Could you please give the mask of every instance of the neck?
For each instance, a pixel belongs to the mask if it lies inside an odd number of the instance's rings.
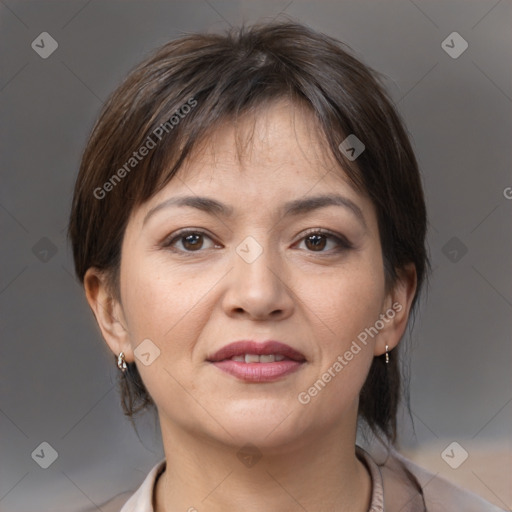
[[[199,439],[188,432],[173,428],[167,429],[162,425],[166,462],[166,469],[157,482],[154,498],[154,512],[171,512],[177,510],[192,511],[206,509],[212,512],[279,510],[284,512],[302,510],[310,512],[365,512],[369,509],[371,494],[371,479],[363,463],[355,455],[355,428],[352,436],[343,436],[339,428],[310,438],[288,446],[258,449],[262,458],[252,457],[243,457],[240,448],[218,444],[207,439]]]

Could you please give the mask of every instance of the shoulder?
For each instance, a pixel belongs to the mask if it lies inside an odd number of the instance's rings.
[[[479,496],[467,490],[460,487],[437,475],[430,472],[414,463],[393,449],[383,466],[388,467],[396,467],[400,465],[406,468],[411,475],[416,479],[423,492],[427,509],[427,512],[453,512],[461,510],[465,512],[504,512],[502,509],[488,502]]]

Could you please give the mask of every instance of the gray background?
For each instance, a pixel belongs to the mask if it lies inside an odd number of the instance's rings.
[[[401,448],[429,460],[432,470],[455,481],[465,467],[464,484],[504,508],[512,506],[510,475],[511,425],[510,319],[512,306],[510,216],[512,204],[511,153],[511,1],[239,1],[140,2],[87,1],[37,2],[0,0],[0,53],[1,163],[0,217],[2,241],[0,285],[1,331],[0,362],[0,512],[100,510],[100,504],[117,494],[136,487],[162,455],[159,430],[150,414],[137,421],[140,439],[122,414],[115,385],[118,371],[72,272],[72,261],[65,234],[72,189],[84,143],[103,102],[131,67],[155,47],[187,31],[220,30],[243,21],[269,20],[281,13],[347,42],[364,62],[386,74],[391,94],[408,126],[422,170],[430,215],[429,243],[434,273],[414,330],[410,353],[411,401],[416,434],[406,414],[402,422]],[[440,458],[441,450],[455,440],[469,452],[469,459],[455,471]],[[48,31],[60,46],[51,56],[43,60],[30,46],[40,33]],[[455,30],[470,44],[458,59],[450,58],[440,43]],[[30,455],[44,441],[58,451],[58,459],[47,469],[42,469]]]

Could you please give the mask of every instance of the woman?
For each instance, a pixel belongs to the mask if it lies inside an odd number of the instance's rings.
[[[129,418],[147,407],[157,407],[165,455],[121,510],[125,512],[306,510],[312,511],[497,511],[495,506],[420,469],[393,450],[401,385],[398,348],[428,272],[425,244],[426,214],[420,175],[407,135],[376,74],[350,55],[340,42],[294,23],[255,26],[225,35],[191,35],[168,43],[136,68],[108,101],[86,147],[76,185],[69,230],[78,278],[120,370],[122,403]],[[358,425],[367,427],[381,442],[383,457],[379,460],[355,445]]]

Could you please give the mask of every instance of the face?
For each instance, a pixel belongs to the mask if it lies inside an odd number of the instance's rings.
[[[355,428],[358,396],[374,356],[396,346],[404,328],[399,320],[407,309],[398,295],[386,294],[383,263],[375,210],[369,198],[355,191],[341,169],[329,157],[322,141],[315,139],[314,121],[308,112],[281,101],[238,123],[236,135],[231,122],[219,127],[165,188],[132,213],[123,240],[120,276],[120,300],[117,313],[124,330],[106,338],[115,353],[124,350],[127,362],[135,361],[146,386],[157,406],[163,430],[188,432],[238,446],[247,442],[269,447],[307,440],[334,428]],[[241,340],[253,343],[228,346]]]

